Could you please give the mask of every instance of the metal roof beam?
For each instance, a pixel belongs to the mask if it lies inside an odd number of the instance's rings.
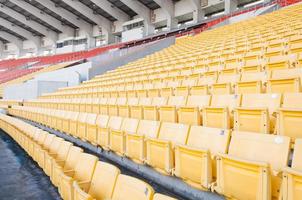
[[[40,19],[46,23],[50,25],[63,33],[69,36],[73,36],[74,34],[74,29],[66,25],[63,25],[60,21],[53,17],[41,11],[41,10],[22,0],[10,0],[10,1],[19,7],[24,9],[36,17]]]
[[[27,20],[25,16],[8,7],[7,7],[2,4],[0,6],[0,12],[2,12],[8,15],[18,21],[22,23],[40,33],[44,35],[49,38],[55,42],[57,39],[58,38],[57,33],[48,29],[40,24],[34,21],[31,21]]]
[[[124,22],[128,21],[129,20],[129,16],[122,11],[115,7],[109,2],[106,0],[101,1],[99,0],[91,0],[91,2],[92,2],[99,7],[108,13],[119,21]]]
[[[57,7],[55,3],[50,0],[35,0],[39,3],[44,6],[51,11],[56,13],[63,18],[81,29],[86,30],[92,30],[92,25],[88,23],[83,20],[80,20],[77,16],[72,13],[61,7]]]
[[[32,33],[16,25],[15,25],[8,21],[2,18],[0,18],[0,25],[20,35],[21,35],[31,41],[35,44],[37,48],[39,48],[41,43],[41,38],[33,35]]]

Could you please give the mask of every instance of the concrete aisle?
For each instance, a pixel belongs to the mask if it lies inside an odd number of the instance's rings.
[[[1,130],[0,129],[0,199],[3,200],[59,200],[61,199],[56,188],[52,185],[49,179],[38,166],[26,153],[22,148],[17,145],[18,144]]]

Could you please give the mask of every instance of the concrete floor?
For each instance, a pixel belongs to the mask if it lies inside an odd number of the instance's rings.
[[[14,140],[1,130],[0,131],[0,199],[3,200],[59,200],[61,199],[56,188],[52,185],[49,179],[39,167]]]

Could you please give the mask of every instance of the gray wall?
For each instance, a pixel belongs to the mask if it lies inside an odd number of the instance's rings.
[[[163,49],[166,48],[175,43],[175,37],[168,37],[170,38],[163,39],[156,42],[150,43],[129,48],[112,51],[90,59],[92,63],[92,67],[89,71],[89,79],[93,78],[95,76],[103,73],[109,70],[115,69],[117,67],[121,66],[138,59],[142,58],[155,52]]]
[[[32,81],[20,84],[8,85],[8,86],[4,88],[4,93],[3,98],[6,99],[15,99],[19,100],[26,99],[32,99],[36,98],[42,94],[56,91],[58,88],[65,87],[67,86],[67,82],[57,81]]]
[[[51,72],[45,73],[40,74],[34,77],[33,81],[60,81],[67,82],[68,84],[68,86],[73,86],[77,85],[83,81],[88,80],[89,76],[89,68],[91,68],[91,62],[87,62],[85,63],[79,64],[71,67],[65,68]]]

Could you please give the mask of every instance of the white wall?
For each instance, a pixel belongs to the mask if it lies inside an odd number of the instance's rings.
[[[67,82],[69,86],[72,86],[77,85],[82,81],[84,81],[88,79],[89,73],[89,68],[91,68],[91,62],[87,62],[71,67],[65,68],[51,72],[39,74],[35,76],[35,78],[31,81],[58,81]]]
[[[134,29],[133,29],[126,31],[122,32],[122,42],[125,42],[133,40],[140,39],[144,37],[144,28],[142,27]]]
[[[56,91],[59,88],[68,86],[66,82],[50,81],[32,81],[34,82],[29,82],[21,84],[17,84],[6,86],[4,89],[4,96],[3,94],[4,99],[21,99],[19,100],[26,99],[32,99],[36,98],[42,94]]]

